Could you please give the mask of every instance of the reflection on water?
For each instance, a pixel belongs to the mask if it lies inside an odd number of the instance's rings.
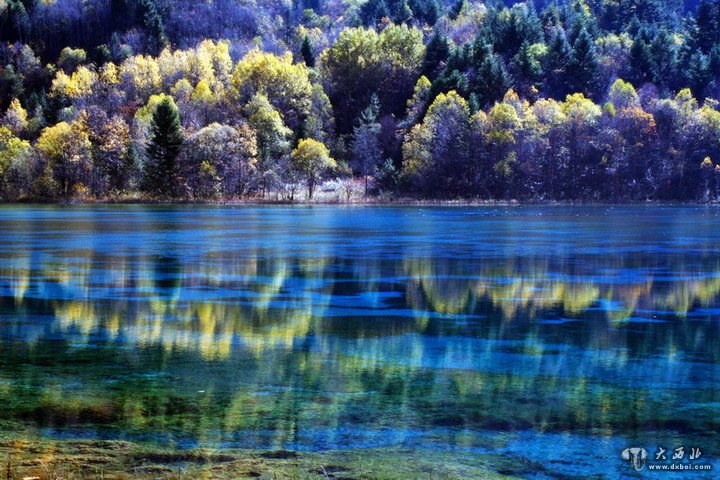
[[[326,449],[391,445],[498,452],[539,461],[584,456],[588,463],[562,467],[572,473],[607,472],[627,444],[696,443],[720,457],[720,331],[720,217],[715,209],[639,207],[439,208],[11,207],[0,208],[0,397],[0,427],[49,436],[117,438],[165,442],[182,447],[202,445],[259,448]]]

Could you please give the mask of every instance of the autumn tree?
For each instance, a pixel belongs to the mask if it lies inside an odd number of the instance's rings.
[[[421,68],[425,49],[422,40],[422,33],[413,27],[390,25],[379,34],[373,29],[353,28],[343,30],[333,46],[322,54],[320,61],[320,68],[324,76],[324,84],[336,113],[336,121],[339,133],[350,133],[361,111],[368,105],[373,94],[377,93],[381,104],[386,111],[402,115],[407,99],[412,95],[414,83]]]
[[[31,146],[29,142],[16,137],[14,133],[8,128],[4,126],[0,126],[0,199],[8,201],[16,199],[18,196],[28,190],[31,172],[30,168]]]
[[[236,127],[215,123],[201,129],[188,137],[183,146],[179,161],[179,166],[182,176],[186,181],[191,194],[198,198],[206,198],[222,195],[228,197],[245,195],[251,191],[257,180],[257,147],[255,134],[246,124]]]
[[[43,160],[43,164],[47,167],[57,185],[57,194],[63,197],[70,197],[77,194],[81,195],[87,192],[88,186],[92,179],[92,146],[87,127],[82,121],[64,122],[64,121],[43,130],[36,143],[36,147]],[[45,195],[52,196],[54,192],[45,192]]]
[[[405,181],[424,192],[455,194],[468,191],[474,180],[468,173],[468,141],[470,112],[467,101],[454,91],[447,94],[441,94],[433,101],[423,122],[413,127],[406,137],[403,145],[404,173]]]
[[[282,178],[290,173],[290,169],[287,163],[286,158],[291,146],[290,140],[293,132],[285,124],[281,115],[273,106],[264,94],[256,94],[246,106],[244,110],[248,123],[255,133],[259,157],[258,168],[260,187],[263,195],[274,186],[280,182]]]
[[[269,101],[273,108],[279,112],[284,123],[292,129],[297,129],[309,113],[313,89],[309,77],[308,67],[304,64],[294,64],[290,53],[280,56],[256,50],[252,50],[239,61],[232,74],[232,84],[235,96],[240,104],[248,103],[257,95],[262,95]]]
[[[312,199],[316,186],[325,173],[337,166],[335,160],[330,157],[329,151],[325,145],[313,139],[304,139],[299,142],[297,147],[292,152],[292,168],[305,179],[308,191],[308,199]]]

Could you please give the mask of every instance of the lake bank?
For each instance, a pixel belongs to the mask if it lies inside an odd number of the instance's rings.
[[[545,200],[541,199],[525,200],[458,199],[441,199],[406,197],[370,197],[353,199],[349,201],[337,199],[290,200],[263,198],[182,199],[160,198],[150,198],[134,196],[121,197],[71,199],[46,199],[32,198],[0,203],[0,205],[29,205],[33,204],[56,205],[197,205],[220,206],[328,206],[351,207],[425,207],[429,206],[448,207],[547,206],[617,206],[621,205],[638,206],[712,206],[719,205],[720,201],[656,200],[631,200],[613,201],[591,200]]]

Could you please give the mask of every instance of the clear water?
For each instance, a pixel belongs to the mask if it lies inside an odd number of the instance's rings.
[[[123,439],[191,448],[196,446],[312,450],[382,447],[498,453],[542,466],[537,475],[594,475],[611,478],[632,473],[619,454],[625,447],[700,447],[717,473],[720,450],[720,209],[701,207],[547,207],[437,208],[58,206],[0,206],[0,430],[33,437]]]

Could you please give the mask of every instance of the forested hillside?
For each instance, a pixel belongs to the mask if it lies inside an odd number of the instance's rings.
[[[296,199],[314,195],[320,187],[346,192],[439,198],[545,200],[716,200],[720,194],[720,1],[588,0],[526,2],[415,0],[0,0],[0,198],[4,200],[136,197],[191,199],[238,197]]]

